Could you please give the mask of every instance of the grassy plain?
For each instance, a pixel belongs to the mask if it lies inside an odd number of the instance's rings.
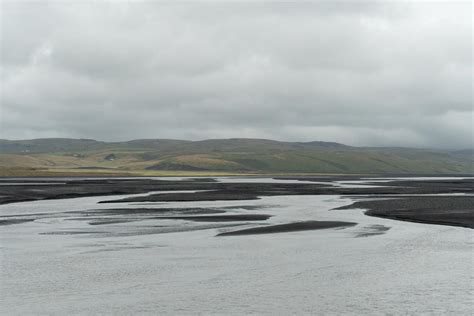
[[[317,142],[301,143],[278,142],[269,140],[247,139],[211,140],[194,142],[166,140],[141,140],[119,143],[107,143],[90,140],[56,139],[44,139],[28,141],[0,141],[0,175],[18,175],[22,174],[85,175],[91,174],[145,176],[157,175],[164,176],[201,175],[294,174],[473,174],[473,155],[466,152],[438,150],[403,148],[374,148],[352,147],[339,144]]]

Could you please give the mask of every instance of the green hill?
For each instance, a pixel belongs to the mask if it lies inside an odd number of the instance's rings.
[[[52,139],[16,140],[0,140],[0,168],[5,169],[25,168],[58,170],[63,169],[131,171],[170,171],[252,173],[342,173],[346,174],[363,173],[432,174],[474,174],[472,149],[454,151],[429,149],[352,147],[337,143],[323,142],[283,142],[261,139],[221,139],[198,141],[170,140],[166,139],[146,139],[121,142],[104,142],[87,139]]]

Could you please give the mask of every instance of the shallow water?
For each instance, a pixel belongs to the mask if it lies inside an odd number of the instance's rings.
[[[361,210],[329,210],[352,203],[349,197],[327,196],[275,196],[249,201],[136,203],[132,205],[97,204],[100,200],[117,200],[118,196],[96,197],[17,203],[0,206],[0,216],[11,215],[47,214],[36,221],[0,227],[1,249],[1,302],[2,314],[210,314],[412,314],[467,315],[473,312],[474,265],[472,229],[403,222],[365,216]],[[136,208],[145,206],[163,208],[179,208],[183,207],[225,209],[231,214],[270,214],[269,223],[276,224],[307,220],[323,220],[357,222],[355,227],[263,235],[215,237],[218,233],[247,227],[224,223],[225,227],[202,229],[198,225],[215,225],[211,223],[195,223],[178,220],[141,219],[131,222],[93,226],[81,214],[70,211],[129,207]],[[155,226],[184,227],[186,231],[168,233]]]

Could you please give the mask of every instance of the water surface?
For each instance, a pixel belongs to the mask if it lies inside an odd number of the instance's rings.
[[[196,314],[250,314],[450,314],[467,315],[473,312],[473,230],[464,228],[403,222],[365,216],[362,210],[329,210],[352,203],[351,198],[332,195],[318,196],[272,196],[250,201],[176,202],[119,204],[96,204],[100,201],[116,199],[120,196],[94,197],[17,203],[0,206],[0,216],[37,216],[31,214],[44,214],[36,221],[0,227],[1,247],[1,314]],[[203,224],[179,220],[161,220],[149,219],[104,225],[91,225],[80,212],[87,209],[138,208],[145,206],[159,208],[199,208],[222,209],[229,214],[270,214],[269,225],[308,220],[346,221],[359,223],[355,227],[264,235],[214,237],[219,233],[252,226],[256,223],[230,223],[214,228],[201,229]],[[164,227],[182,227],[182,231],[170,233]],[[261,179],[245,179],[257,182]]]

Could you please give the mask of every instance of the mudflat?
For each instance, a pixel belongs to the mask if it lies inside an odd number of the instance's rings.
[[[333,221],[305,221],[301,222],[297,222],[285,224],[273,225],[258,227],[251,228],[227,232],[221,233],[216,236],[226,236],[247,235],[264,234],[268,234],[303,231],[334,228],[338,228],[354,226],[358,223],[349,222]]]
[[[359,201],[343,208],[360,208],[367,209],[367,215],[394,219],[474,228],[474,178],[433,179],[427,178],[420,180],[398,179],[394,178],[381,182],[379,178],[365,178],[362,182],[360,177],[353,176],[321,177],[282,177],[275,182],[269,182],[264,179],[260,182],[255,178],[247,182],[244,178],[237,182],[226,182],[211,178],[156,179],[146,178],[72,178],[10,179],[6,178],[0,179],[0,204],[28,201],[128,194],[144,194],[139,196],[99,201],[108,204],[221,201],[236,201],[255,200],[265,196],[328,195],[355,196],[359,198],[370,197],[372,201]],[[83,220],[90,220],[93,225],[149,219],[174,219],[205,222],[258,221],[269,219],[267,214],[251,214],[239,215],[233,214],[202,216],[205,214],[226,213],[226,210],[209,208],[161,209],[147,207],[132,209],[111,208],[107,210],[92,210],[82,211]],[[1,225],[26,223],[34,217],[24,218],[3,218]],[[358,180],[364,184],[355,186],[339,184]],[[102,217],[126,215],[129,217],[118,219]],[[317,225],[314,223],[308,226],[317,227]],[[446,193],[451,196],[439,196]]]
[[[395,197],[365,201],[360,201],[338,209],[351,209],[356,208],[367,209],[365,214],[371,216],[422,223],[467,227],[474,228],[474,196],[421,196]]]

